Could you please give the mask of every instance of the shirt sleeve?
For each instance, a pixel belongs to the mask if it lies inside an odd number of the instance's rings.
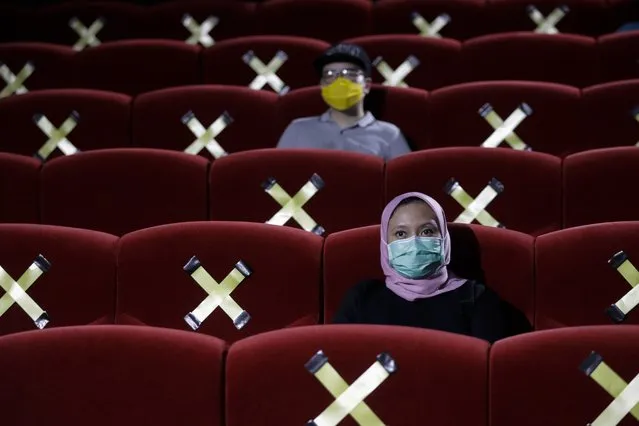
[[[389,147],[389,152],[387,160],[391,160],[392,159],[412,152],[410,146],[402,133],[399,129],[394,139],[390,142]]]
[[[344,297],[337,312],[334,316],[332,322],[334,324],[352,324],[358,322],[358,311],[359,301],[358,292],[356,291],[356,287],[352,287],[347,293]]]
[[[276,147],[279,148],[299,148],[300,144],[297,126],[293,123],[288,125],[288,126],[282,134]]]

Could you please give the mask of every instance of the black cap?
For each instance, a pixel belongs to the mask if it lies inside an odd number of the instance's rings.
[[[340,43],[328,49],[319,57],[315,60],[313,64],[318,73],[321,74],[324,66],[331,63],[340,62],[352,63],[362,68],[366,77],[370,77],[372,73],[372,64],[369,57],[363,48],[357,45],[344,43]]]

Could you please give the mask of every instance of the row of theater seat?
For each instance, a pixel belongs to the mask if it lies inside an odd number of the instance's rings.
[[[5,73],[19,74],[30,62],[32,74],[23,82],[28,90],[51,88],[88,88],[114,91],[132,95],[174,86],[201,84],[220,84],[244,86],[255,84],[254,88],[285,93],[276,85],[252,83],[258,72],[262,75],[276,75],[287,89],[316,86],[319,78],[311,63],[329,47],[328,43],[315,39],[290,36],[251,36],[222,41],[206,49],[175,40],[132,40],[109,42],[76,53],[71,47],[42,43],[0,43],[0,62],[5,64]],[[346,40],[365,47],[372,60],[382,59],[392,71],[373,70],[372,81],[392,85],[403,85],[429,90],[471,81],[504,80],[544,81],[583,87],[604,82],[635,78],[639,76],[635,53],[639,44],[639,31],[604,36],[598,39],[574,35],[549,35],[529,33],[510,33],[485,36],[462,42],[446,39],[427,38],[416,35],[388,35],[368,36]],[[410,59],[414,69],[405,75],[396,73],[401,64]],[[280,65],[270,63],[278,53],[285,61]],[[267,70],[259,70],[260,63],[265,66]]]
[[[283,96],[244,87],[205,85],[166,89],[132,97],[122,94],[84,89],[56,89],[37,91],[0,100],[0,151],[32,156],[44,145],[50,132],[43,132],[33,118],[42,115],[56,128],[60,127],[71,114],[76,113],[77,124],[66,137],[78,149],[84,151],[107,148],[132,147],[154,148],[185,151],[197,136],[182,120],[190,111],[206,130],[225,113],[230,118],[222,130],[217,129],[215,139],[227,153],[231,153],[275,147],[286,126],[294,119],[322,114],[327,108],[321,97],[319,87],[294,90]],[[532,82],[491,82],[469,83],[429,92],[418,89],[375,85],[366,100],[365,107],[378,118],[397,125],[415,150],[459,146],[481,146],[495,131],[495,123],[481,113],[484,105],[489,105],[501,120],[506,120],[524,104],[530,109],[527,116],[511,130],[532,150],[562,157],[574,153],[598,148],[636,145],[639,140],[639,79],[593,86],[582,90],[569,86]],[[202,150],[201,155],[214,158],[207,150]],[[506,140],[501,140],[501,146],[510,147]]]
[[[439,200],[452,222],[466,209],[457,201],[457,192],[449,194],[446,188],[454,179],[473,200],[495,179],[500,183],[491,185],[499,192],[485,209],[504,227],[534,235],[585,224],[636,219],[639,214],[639,205],[632,192],[639,179],[639,147],[595,150],[569,156],[564,160],[544,154],[504,149],[470,148],[441,148],[409,154],[385,164],[377,157],[354,153],[325,150],[257,150],[229,155],[210,163],[204,158],[173,151],[130,148],[92,151],[54,159],[42,165],[39,159],[0,153],[0,222],[42,223],[98,230],[118,235],[156,225],[196,220],[267,222],[282,208],[278,197],[263,186],[272,178],[292,198],[316,174],[323,183],[302,207],[327,234],[339,231],[378,223],[384,203],[403,192],[420,191]],[[287,224],[298,226],[292,217]]]
[[[49,324],[39,323],[38,327],[53,328],[61,326],[99,324],[141,325],[187,330],[235,341],[271,330],[331,322],[349,288],[366,279],[384,279],[380,265],[379,226],[375,225],[331,234],[325,239],[301,230],[265,224],[238,222],[189,222],[149,228],[119,237],[94,231],[45,225],[0,224],[0,264],[11,278],[2,275],[1,287],[0,335],[35,329],[43,310],[48,316]],[[482,281],[521,313],[513,317],[513,328],[524,331],[517,317],[526,318],[536,330],[616,323],[605,311],[633,289],[609,260],[621,251],[631,263],[639,264],[639,221],[598,224],[562,230],[536,237],[514,231],[482,226],[451,223],[452,258],[450,267],[457,275]],[[219,307],[208,316],[198,314],[196,309],[210,294],[225,297],[234,268],[246,276],[229,295],[250,318]],[[5,293],[15,279],[29,297],[40,309],[28,314]],[[625,323],[639,324],[639,313],[629,310]],[[22,276],[26,272],[45,271],[33,282]],[[201,322],[199,328],[184,319],[190,312]],[[207,272],[221,287],[213,283],[210,289],[202,278]],[[199,263],[203,271],[187,267]],[[39,254],[45,259],[33,264]]]
[[[270,1],[260,4],[233,1],[219,2],[197,0],[169,2],[151,7],[144,7],[124,2],[68,3],[28,10],[6,8],[0,12],[6,22],[0,40],[43,41],[74,45],[79,35],[69,24],[71,18],[79,19],[86,28],[98,19],[103,19],[103,26],[97,33],[99,40],[106,41],[139,38],[164,38],[185,40],[192,34],[183,23],[184,14],[191,14],[198,26],[211,16],[217,22],[209,32],[215,41],[250,35],[298,35],[334,42],[348,38],[374,34],[420,34],[459,39],[466,39],[493,33],[519,31],[547,31],[542,23],[550,19],[549,30],[594,36],[613,32],[637,15],[637,7],[628,1],[583,0],[443,0],[431,1],[409,0],[390,0],[373,3],[368,0],[286,0]],[[418,14],[427,22],[428,30],[414,23],[414,14]],[[535,7],[539,16],[532,20],[530,7]],[[561,14],[556,23],[553,14]],[[438,16],[442,23],[442,29],[437,21]]]
[[[330,393],[341,382],[322,378],[305,364],[321,350],[338,377],[344,378],[344,390],[372,366],[378,366],[377,355],[387,353],[394,367],[365,400],[359,412],[374,413],[385,424],[408,426],[427,424],[488,426],[587,425],[601,414],[614,398],[583,370],[592,351],[627,384],[639,373],[639,326],[582,327],[533,333],[500,341],[491,346],[480,340],[426,330],[380,326],[320,326],[277,331],[230,345],[216,338],[197,336],[182,332],[146,328],[105,326],[101,327],[72,327],[0,337],[0,364],[4,369],[0,389],[4,402],[3,417],[12,426],[88,424],[95,426],[154,424],[158,426],[191,425],[223,426],[268,425],[299,426],[317,417],[336,400]],[[348,414],[342,424],[357,424]],[[631,415],[619,425],[633,425]]]

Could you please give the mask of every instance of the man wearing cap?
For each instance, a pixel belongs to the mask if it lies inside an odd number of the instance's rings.
[[[364,111],[364,97],[370,92],[372,65],[367,53],[360,46],[349,44],[339,44],[330,48],[313,63],[320,76],[321,95],[329,107],[328,111],[318,117],[299,118],[290,123],[281,137],[277,148],[300,148],[333,149],[375,155],[386,161],[412,151],[398,127],[390,123],[378,120],[368,111]]]

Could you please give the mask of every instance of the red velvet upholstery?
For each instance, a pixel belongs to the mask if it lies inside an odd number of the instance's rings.
[[[380,158],[370,155],[328,150],[282,149],[246,151],[222,158],[212,164],[210,178],[210,215],[213,220],[243,221],[264,223],[271,219],[282,207],[263,189],[262,184],[273,177],[292,198],[303,187],[316,172],[326,184],[302,208],[328,233],[378,223],[381,212],[383,199],[383,177],[384,163]],[[286,226],[300,227],[292,217]]]
[[[95,36],[103,43],[118,40],[136,38],[142,36],[140,32],[142,18],[146,12],[143,7],[125,2],[64,2],[38,8],[30,13],[30,25],[32,34],[40,41],[69,46],[73,46],[81,37],[70,27],[69,22],[72,18],[77,18],[87,29],[99,18],[104,19],[104,26]]]
[[[189,45],[182,41],[172,40],[126,40],[106,44],[79,52],[74,59],[74,75],[75,87],[81,87],[112,91],[133,95],[175,86],[198,84],[200,74],[200,47]]]
[[[183,268],[192,256],[196,256],[205,270],[220,284],[231,271],[237,262],[242,261],[253,271],[240,285],[230,295],[252,318],[240,331],[235,328],[231,319],[219,307],[203,322],[197,333],[213,335],[230,342],[258,333],[276,329],[317,323],[319,319],[319,299],[322,241],[320,237],[302,231],[260,224],[229,222],[201,222],[169,225],[128,234],[122,238],[119,261],[117,322],[122,324],[133,323],[187,330],[191,330],[183,318],[193,311],[208,295]]]
[[[39,202],[40,170],[41,162],[35,159],[8,153],[0,152],[0,200],[0,223],[16,222],[21,223],[39,223]]]
[[[33,64],[34,70],[30,77],[25,80],[24,85],[29,91],[64,87],[68,84],[72,67],[72,62],[74,51],[68,47],[42,43],[21,43],[16,42],[0,44],[0,63],[7,65],[13,74],[17,75],[29,61]],[[2,90],[5,86],[6,82],[2,79],[0,83]]]
[[[208,163],[205,159],[187,154],[160,150],[123,148],[110,150],[98,150],[55,159],[45,164],[42,173],[42,223],[93,229],[119,235],[139,229],[162,224],[205,219],[207,211],[206,179]]]
[[[254,36],[222,41],[205,50],[202,57],[203,77],[205,84],[222,84],[244,86],[248,86],[257,75],[250,66],[244,63],[242,57],[251,50],[266,66],[270,61],[280,49],[287,54],[288,58],[276,73],[290,89],[317,85],[319,81],[319,76],[312,67],[312,62],[328,48],[329,44],[323,41],[300,37],[286,36]],[[267,83],[262,90],[273,91]]]
[[[242,36],[254,33],[255,3],[200,0],[185,0],[160,3],[148,7],[144,17],[144,33],[146,37],[169,39],[174,39],[184,41],[191,37],[191,33],[182,23],[183,16],[187,14],[191,15],[199,25],[211,16],[219,19],[218,23],[208,34],[216,41]]]
[[[278,331],[246,339],[231,347],[227,361],[226,402],[227,426],[252,425],[258,418],[262,424],[300,425],[319,415],[335,399],[304,366],[318,350],[323,350],[330,363],[349,385],[374,363],[379,352],[388,352],[397,364],[397,371],[378,387],[365,401],[385,424],[419,425],[426,421],[435,424],[464,424],[482,426],[487,425],[487,364],[488,344],[480,340],[446,333],[403,327],[341,325],[309,327]],[[340,425],[356,425],[352,418],[347,418]]]
[[[491,202],[486,209],[494,218],[502,223],[506,228],[535,235],[546,233],[561,228],[561,159],[546,154],[511,150],[470,147],[432,149],[410,154],[394,159],[387,164],[386,190],[386,199],[389,201],[396,196],[406,192],[417,191],[432,195],[442,206],[447,214],[449,221],[453,221],[465,210],[460,204],[445,192],[444,188],[450,178],[455,178],[469,195],[474,199],[494,177],[504,185],[504,191]]]
[[[424,118],[427,117],[429,102],[428,92],[412,88],[404,88],[385,86],[375,84],[365,99],[365,109],[372,112],[377,119],[393,123],[401,129],[404,135],[415,149],[426,149],[429,145],[429,126],[424,126]],[[278,136],[282,133],[291,121],[297,118],[315,115],[322,115],[328,108],[321,96],[320,86],[296,90],[280,98],[278,105]]]
[[[55,128],[59,128],[75,110],[79,115],[78,124],[68,136],[68,140],[81,152],[94,149],[130,146],[130,97],[114,93],[77,89],[56,89],[31,92],[20,96],[14,96],[0,102],[0,150],[32,156],[50,139],[34,122],[34,114],[44,114]],[[48,158],[48,160],[64,154],[57,148]]]
[[[0,43],[7,42],[17,39],[16,34],[16,22],[18,19],[18,12],[17,8],[13,5],[7,4],[0,4]]]
[[[464,84],[436,90],[431,95],[429,122],[432,144],[438,147],[463,146],[480,146],[495,130],[478,112],[488,102],[499,116],[505,121],[515,109],[523,103],[529,104],[533,111],[515,130],[516,134],[535,151],[562,156],[575,151],[588,148],[588,142],[579,137],[583,119],[580,113],[580,93],[578,89],[567,86],[538,82],[480,82]],[[503,141],[500,147],[512,149],[507,142]]]
[[[270,0],[260,5],[257,9],[258,28],[259,34],[271,34],[297,36],[313,38],[333,43],[337,43],[348,38],[368,34],[371,29],[371,11],[373,7],[371,0],[307,0],[303,2],[295,0]]]
[[[634,116],[639,110],[635,110],[639,107],[639,77],[638,79],[608,83],[586,88],[583,92],[582,102],[584,111],[584,117],[581,121],[584,134],[588,136],[590,147],[632,146],[639,142],[639,123]]]
[[[636,359],[639,355],[639,327],[600,326],[546,331],[526,334],[497,342],[491,349],[489,370],[490,398],[490,423],[494,426],[534,426],[542,424],[563,425],[585,425],[594,420],[614,399],[602,387],[580,370],[580,366],[593,350],[602,355],[603,360],[627,382],[633,379],[638,372]],[[618,425],[629,426],[636,422],[630,415]]]
[[[533,291],[533,237],[513,231],[497,229],[476,225],[469,225],[450,223],[449,228],[451,239],[452,255],[450,268],[460,276],[481,281],[497,292],[501,297],[523,312],[532,324],[534,310]],[[348,289],[359,282],[368,279],[383,279],[384,276],[380,266],[380,231],[377,225],[331,234],[326,241],[324,251],[324,312],[326,322],[330,323]],[[509,260],[504,264],[504,258]]]
[[[279,136],[274,130],[276,94],[264,91],[257,91],[242,87],[226,86],[193,86],[166,89],[141,95],[134,100],[133,109],[133,141],[136,146],[184,151],[197,138],[181,120],[187,112],[192,111],[206,130],[225,111],[229,113],[233,120],[215,139],[229,153],[253,149],[274,147]],[[204,148],[200,154],[212,160],[212,155]]]
[[[72,327],[41,332],[33,332],[0,338],[0,363],[3,367],[3,379],[0,383],[0,393],[4,398],[4,415],[8,425],[31,425],[47,423],[55,425],[77,425],[88,424],[99,426],[152,424],[162,426],[185,424],[196,426],[222,426],[222,367],[225,344],[219,340],[175,331],[136,327],[100,326],[96,327]]]
[[[50,262],[50,270],[45,273],[27,290],[27,294],[48,314],[50,321],[46,328],[51,328],[94,323],[112,323],[114,319],[115,299],[116,259],[117,238],[111,235],[85,230],[39,225],[13,224],[1,224],[0,229],[0,265],[16,282],[40,253]],[[0,318],[0,335],[37,329],[33,322],[19,305],[15,304]],[[4,296],[5,291],[0,288],[0,297]]]
[[[394,71],[412,54],[419,59],[420,63],[404,80],[408,86],[422,89],[431,90],[448,85],[459,83],[461,76],[460,65],[461,43],[456,40],[427,38],[417,35],[376,35],[351,39],[347,41],[361,45],[366,51],[373,62],[380,55]],[[373,82],[383,83],[386,79],[375,69],[373,75]]]
[[[639,201],[636,197],[634,188],[639,180],[639,149],[633,146],[629,147],[612,148],[596,150],[575,154],[566,158],[564,165],[564,227],[569,227],[602,222],[632,220],[637,220],[639,213]]]
[[[608,29],[606,24],[607,20],[603,19],[606,15],[606,0],[487,0],[487,12],[490,17],[489,22],[492,32],[535,31],[538,25],[530,18],[527,9],[529,5],[534,5],[545,18],[558,7],[568,6],[569,12],[554,26],[562,33],[595,36],[605,33]]]
[[[639,78],[639,66],[636,53],[639,48],[639,31],[630,31],[605,35],[598,39],[598,49],[601,59],[601,81],[612,81],[628,79],[635,79]]]
[[[639,266],[639,222],[617,222],[591,225],[564,230],[539,237],[536,242],[536,329],[543,329],[598,324],[612,324],[611,320],[604,311],[631,290],[631,286],[607,261],[621,249],[626,252],[631,262]],[[625,323],[639,324],[639,314],[631,311]]]
[[[462,65],[466,75],[466,81],[523,80],[551,82],[583,87],[596,83],[598,76],[597,67],[596,44],[594,39],[582,36],[562,34],[550,35],[521,32],[519,33],[496,34],[479,37],[465,42],[462,51]]]
[[[379,0],[373,9],[373,20],[375,33],[384,34],[419,34],[420,30],[412,24],[412,13],[417,12],[431,24],[439,16],[444,13],[450,15],[450,22],[439,32],[443,37],[461,40],[485,34],[487,30],[485,26],[486,13],[484,0],[432,0],[427,2],[420,0]]]

